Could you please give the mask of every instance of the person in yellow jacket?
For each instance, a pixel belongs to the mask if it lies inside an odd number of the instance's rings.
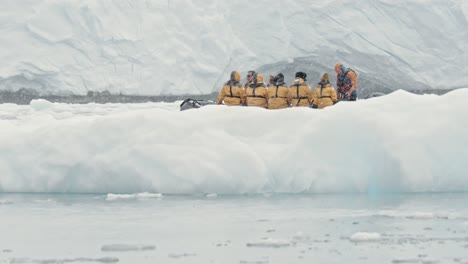
[[[290,86],[291,104],[292,107],[310,107],[312,104],[313,99],[312,90],[310,86],[306,83],[307,74],[303,72],[296,72],[295,77],[295,79],[292,85]]]
[[[336,103],[337,101],[337,94],[334,88],[330,85],[329,73],[324,73],[319,82],[317,87],[315,87],[313,97],[313,103],[312,108],[317,108],[322,109],[326,107],[330,106]]]
[[[241,77],[238,71],[231,72],[230,80],[224,84],[218,96],[217,100],[217,104],[221,104],[224,102],[225,105],[232,106],[240,106],[244,103],[245,99],[245,91],[243,87],[240,83]]]
[[[253,79],[254,75],[256,72],[252,70],[248,71],[248,72],[246,76],[246,81],[244,85],[245,89],[246,88],[251,84],[253,83]]]
[[[253,76],[253,81],[249,86],[245,88],[246,98],[246,105],[249,106],[254,106],[267,108],[268,106],[268,92],[266,84],[263,83],[263,76],[259,73],[255,73]]]
[[[280,109],[289,107],[291,102],[290,90],[284,81],[284,74],[280,73],[272,79],[274,81],[269,83],[268,90],[268,109]]]

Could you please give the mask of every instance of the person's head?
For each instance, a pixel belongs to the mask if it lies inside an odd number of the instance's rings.
[[[304,79],[302,80],[306,81],[307,75],[306,73],[302,72],[296,72],[295,76],[296,80],[298,78]]]
[[[251,70],[252,71],[248,71],[247,77],[247,81],[248,83],[252,83],[253,81],[253,77],[255,73],[255,71]]]
[[[255,73],[253,76],[253,83],[256,84],[262,84],[264,80],[263,79],[263,75],[259,73]]]
[[[230,77],[230,81],[237,82],[239,82],[241,79],[240,73],[237,71],[232,71]]]
[[[284,84],[284,75],[281,73],[280,73],[276,76],[275,77],[276,84]]]
[[[276,83],[276,77],[272,75],[269,75],[269,84],[275,85]]]
[[[341,73],[341,68],[342,64],[338,63],[335,65],[335,71],[337,74],[341,74],[342,72]]]
[[[335,65],[335,72],[338,74],[342,74],[347,72],[347,71],[346,67],[342,64],[339,63]]]
[[[323,86],[330,83],[329,73],[328,75],[328,73],[324,73],[321,78],[319,84],[321,84]]]

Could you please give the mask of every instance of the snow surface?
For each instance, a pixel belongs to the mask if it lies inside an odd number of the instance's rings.
[[[142,193],[158,198],[160,194],[199,194],[211,197],[216,194],[301,193],[367,193],[374,194],[390,192],[447,192],[468,191],[467,167],[468,123],[464,121],[468,115],[468,89],[459,89],[443,96],[429,95],[415,95],[400,90],[387,96],[353,102],[343,102],[327,109],[293,108],[276,111],[257,108],[217,106],[206,106],[200,109],[180,112],[177,104],[158,103],[135,105],[71,105],[33,101],[30,106],[0,105],[0,192],[110,193],[108,199],[129,197],[111,195]]]
[[[108,90],[114,93],[157,94],[208,93],[218,89],[232,70],[248,71],[270,63],[294,64],[297,58],[308,57],[313,58],[309,71],[316,67],[332,72],[334,63],[342,62],[355,68],[358,72],[384,80],[395,89],[409,89],[394,79],[420,83],[435,88],[467,87],[468,83],[468,54],[465,47],[468,42],[468,2],[461,0],[383,0],[267,1],[179,0],[157,1],[135,0],[129,1],[91,0],[1,0],[0,21],[0,89],[18,90],[23,87],[35,89],[43,93],[72,91],[83,95],[89,90]]]

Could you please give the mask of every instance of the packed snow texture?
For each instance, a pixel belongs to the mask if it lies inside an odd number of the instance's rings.
[[[335,63],[342,62],[353,67],[359,72],[380,80],[395,89],[412,89],[390,80],[406,80],[437,88],[467,87],[468,83],[468,54],[465,47],[468,42],[468,2],[461,0],[412,0],[408,1],[382,0],[269,1],[177,0],[160,1],[60,0],[3,0],[0,17],[0,89],[17,90],[23,87],[35,89],[42,93],[71,91],[83,95],[89,90],[108,90],[114,93],[155,94],[208,93],[217,89],[227,79],[231,70],[247,71],[268,64],[280,62],[294,64],[296,58],[306,57],[313,58],[311,68],[327,69],[331,72]],[[309,73],[313,69],[301,69]]]
[[[180,112],[177,104],[159,103],[130,105],[126,104],[104,105],[70,105],[35,101],[29,106],[0,104],[0,192],[112,193],[106,199],[121,199],[158,198],[163,194],[248,194],[271,193],[363,193],[377,194],[388,192],[443,192],[468,191],[467,167],[468,125],[468,89],[460,89],[442,96],[410,94],[404,91],[397,91],[387,96],[353,102],[342,102],[322,110],[307,108],[292,108],[280,110],[269,110],[251,107],[232,107],[212,105]],[[139,195],[121,196],[112,194],[144,193]]]

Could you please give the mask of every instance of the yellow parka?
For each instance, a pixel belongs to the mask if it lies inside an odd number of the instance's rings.
[[[224,100],[224,105],[233,106],[241,106],[245,100],[245,91],[243,87],[240,83],[240,73],[234,70],[231,74],[231,78],[222,88],[218,96],[217,100],[217,104],[222,104]]]
[[[268,109],[280,109],[289,107],[291,102],[290,88],[284,84],[279,84],[281,85],[269,85],[268,90]]]
[[[308,107],[312,104],[313,100],[312,90],[310,86],[302,79],[301,78],[297,78],[290,87],[291,102],[291,106],[294,107]]]
[[[266,86],[263,82],[263,77],[261,74],[257,73],[254,76],[254,80],[252,84],[245,88],[246,98],[246,105],[249,106],[254,106],[267,108],[268,106],[268,91]]]
[[[331,106],[335,103],[337,102],[337,95],[335,89],[328,83],[318,86],[314,89],[313,102],[314,105],[317,105],[317,108],[322,109],[326,107]]]

